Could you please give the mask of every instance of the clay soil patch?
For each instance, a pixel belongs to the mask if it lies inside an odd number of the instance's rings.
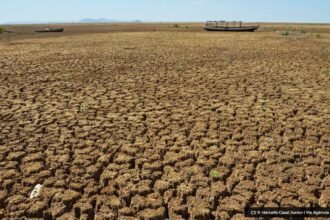
[[[329,206],[330,196],[329,168],[330,126],[330,36],[322,34],[320,38],[312,36],[298,38],[281,35],[275,32],[239,33],[217,33],[172,31],[152,32],[129,32],[103,33],[0,41],[0,219],[20,218],[77,219],[242,219],[244,207],[248,205],[272,207],[283,206]],[[37,183],[43,185],[40,195],[32,199],[28,197]]]

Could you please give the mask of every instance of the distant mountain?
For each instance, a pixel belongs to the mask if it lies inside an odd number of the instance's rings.
[[[125,21],[118,20],[114,19],[100,18],[95,18],[97,19],[91,18],[84,18],[79,21],[79,23],[108,23],[125,22],[129,22],[138,23],[142,22],[141,20]]]
[[[9,25],[28,24],[56,24],[63,23],[61,24],[68,23],[112,23],[119,22],[138,23],[143,22],[140,20],[133,20],[123,21],[114,19],[100,18],[95,18],[97,19],[91,18],[85,18],[78,21],[21,21],[2,23],[5,25]]]
[[[131,22],[138,23],[143,23],[143,21],[141,20],[137,20],[139,19],[133,21]]]
[[[115,22],[119,22],[119,21],[114,19],[100,18],[95,18],[97,19],[91,18],[85,18],[83,19],[82,19],[78,22],[81,23],[106,23]]]

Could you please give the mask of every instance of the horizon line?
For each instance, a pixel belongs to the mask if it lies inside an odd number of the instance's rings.
[[[99,21],[93,21],[87,22],[81,21],[87,18],[83,18],[82,20],[76,21],[34,21],[28,22],[30,21],[23,22],[25,21],[12,22],[0,23],[0,25],[6,26],[25,25],[43,25],[50,24],[54,25],[59,24],[114,24],[118,23],[125,24],[130,24],[134,23],[139,24],[144,23],[146,24],[151,23],[149,24],[158,23],[181,23],[185,24],[190,23],[204,23],[208,20],[200,21],[145,21],[137,19],[136,20],[132,20],[124,21],[113,19],[108,19],[109,21],[103,21],[105,22]],[[244,23],[249,23],[280,24],[314,24],[325,25],[329,24],[330,26],[330,22],[313,22],[293,21],[241,21]],[[95,19],[93,20],[97,20],[99,19]],[[232,20],[228,21],[229,22]]]

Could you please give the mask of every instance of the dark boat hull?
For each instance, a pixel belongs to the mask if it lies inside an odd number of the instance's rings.
[[[259,27],[260,26],[247,26],[243,27],[204,27],[205,30],[210,31],[220,31],[237,32],[252,32],[256,31]]]
[[[57,32],[62,32],[65,30],[62,28],[58,28],[60,29],[51,29],[39,30],[34,31],[40,33]]]

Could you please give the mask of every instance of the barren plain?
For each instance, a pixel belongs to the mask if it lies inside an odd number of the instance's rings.
[[[322,26],[322,33],[295,31],[286,36],[277,31],[262,31],[254,33],[211,33],[200,31],[189,31],[189,27],[158,31],[153,27],[144,32],[143,27],[134,32],[119,31],[103,33],[27,35],[17,35],[4,34],[0,39],[0,219],[40,218],[45,219],[142,219],[148,220],[177,219],[246,219],[243,214],[245,206],[260,207],[330,207],[330,33],[330,26]],[[40,194],[30,200],[31,192],[37,184],[43,185]]]

